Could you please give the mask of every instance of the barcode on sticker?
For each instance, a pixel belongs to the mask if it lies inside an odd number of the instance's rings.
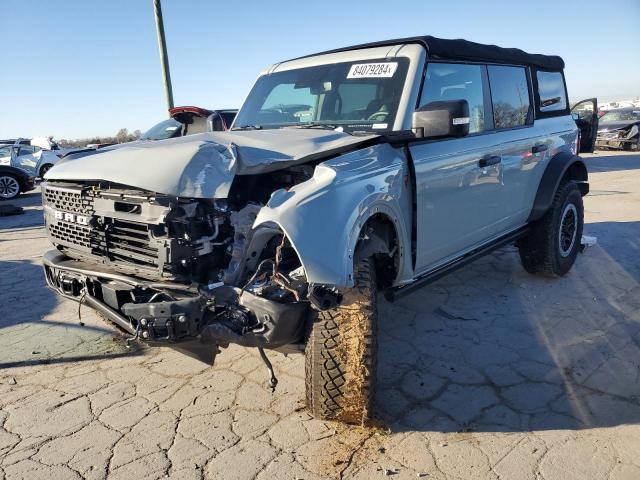
[[[398,66],[398,62],[385,62],[383,63],[374,63],[356,64],[352,65],[347,76],[348,79],[353,78],[392,78]]]

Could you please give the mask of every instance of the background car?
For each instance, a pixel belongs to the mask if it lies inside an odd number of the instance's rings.
[[[169,110],[170,118],[162,121],[152,127],[143,134],[139,140],[117,144],[104,144],[89,145],[84,149],[80,149],[61,155],[64,160],[72,160],[120,148],[124,146],[132,146],[141,142],[163,140],[200,133],[229,130],[238,111],[237,109],[210,110],[194,106],[179,106]]]
[[[39,158],[39,153],[41,149],[27,144],[16,143],[9,145],[0,145],[0,165],[13,166],[29,172],[30,175],[35,176],[36,168]]]
[[[66,154],[78,150],[73,148],[62,148],[50,137],[36,137],[31,139],[25,138],[0,140],[0,165],[12,165],[27,171],[33,176],[42,178],[46,172]]]
[[[0,165],[0,200],[10,200],[16,198],[19,194],[32,189],[34,185],[34,177],[27,172],[19,168],[8,165]]]
[[[237,110],[230,109],[218,110],[210,110],[193,106],[180,106],[169,110],[170,118],[162,121],[152,127],[141,136],[140,140],[159,140],[212,131],[224,131],[229,129],[235,117]]]
[[[599,121],[599,126],[597,134],[597,146],[601,148],[610,148],[636,151],[640,150],[640,108],[636,107],[629,107],[620,109],[611,110],[601,117]]]

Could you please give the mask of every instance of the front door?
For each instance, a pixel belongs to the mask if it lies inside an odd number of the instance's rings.
[[[599,116],[598,118],[597,100],[595,97],[577,102],[571,109],[571,113],[580,131],[580,140],[579,153],[590,153],[594,151],[597,134]]]
[[[492,129],[493,121],[491,113],[486,66],[472,65],[432,62],[428,65],[419,107],[435,101],[465,99],[469,105],[469,137],[427,141],[411,144],[410,149],[416,174],[417,228],[416,274],[420,274],[449,260],[466,249],[494,236],[503,228],[504,212],[500,205],[503,195],[503,168],[500,157],[496,152],[494,135],[484,133]]]

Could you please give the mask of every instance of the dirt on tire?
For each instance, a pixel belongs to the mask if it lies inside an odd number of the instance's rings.
[[[376,303],[376,283],[374,262],[370,259],[359,262],[354,268],[355,278],[355,287],[344,292],[342,303],[337,308],[316,313],[312,321],[305,357],[307,403],[313,414],[318,418],[362,425],[370,417],[375,379],[377,342],[376,337],[377,312]]]

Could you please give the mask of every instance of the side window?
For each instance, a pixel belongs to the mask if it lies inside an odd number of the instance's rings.
[[[494,124],[496,129],[511,128],[525,125],[529,123],[533,120],[532,110],[526,73],[526,69],[522,67],[489,66],[488,69],[493,108]]]
[[[469,106],[470,118],[469,133],[475,133],[485,131],[485,118],[483,88],[482,71],[483,67],[479,65],[448,64],[442,63],[428,63],[420,104],[422,106],[435,101],[458,100],[467,100]]]
[[[224,125],[221,117],[219,113],[214,113],[211,118],[213,131],[223,131],[224,129]]]
[[[226,124],[226,128],[230,128],[235,118],[236,114],[235,112],[225,112],[221,114]]]
[[[540,101],[540,112],[564,111],[567,107],[567,102],[565,88],[563,78],[561,72],[553,72],[537,71],[536,76],[537,78],[538,90]]]
[[[17,156],[21,156],[30,154],[34,153],[34,147],[22,145],[20,148]]]

